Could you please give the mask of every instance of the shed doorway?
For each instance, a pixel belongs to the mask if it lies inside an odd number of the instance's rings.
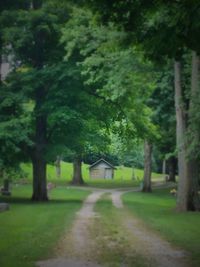
[[[108,168],[105,168],[104,178],[107,179],[112,179],[112,169]]]

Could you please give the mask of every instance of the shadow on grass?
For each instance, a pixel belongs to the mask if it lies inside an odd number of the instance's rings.
[[[78,204],[82,203],[82,201],[77,199],[50,199],[47,201],[33,201],[29,198],[21,197],[11,197],[13,198],[7,197],[0,197],[0,202],[5,202],[11,204],[19,204],[36,205],[38,204],[43,205],[61,204],[67,204],[78,203]]]

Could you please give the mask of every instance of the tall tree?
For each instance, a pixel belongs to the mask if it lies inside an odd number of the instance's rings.
[[[186,132],[189,128],[184,115],[178,108],[184,109],[180,105],[179,101],[184,98],[183,96],[184,92],[178,83],[180,74],[180,61],[186,47],[193,50],[198,53],[199,51],[199,36],[200,26],[199,22],[200,12],[200,8],[199,1],[194,0],[192,3],[186,0],[182,1],[174,1],[173,3],[169,3],[163,0],[158,1],[149,1],[149,4],[144,1],[139,1],[134,5],[134,1],[127,1],[123,3],[120,1],[104,1],[104,14],[106,14],[105,19],[110,19],[124,26],[125,29],[130,30],[134,22],[140,22],[139,29],[141,30],[133,33],[133,37],[142,45],[147,56],[153,60],[161,62],[165,57],[173,58],[175,62],[175,96],[180,98],[176,99],[177,135],[177,145],[179,153],[179,179],[177,209],[181,211],[191,209],[191,198],[194,203],[193,195],[195,195],[190,185],[190,179],[197,179],[197,176],[193,177],[187,172],[188,168],[192,161],[194,165],[196,161],[190,153],[190,161],[187,157],[189,147],[191,147],[187,141],[186,143]],[[100,8],[96,1],[93,1],[98,8]],[[184,173],[181,169],[182,165],[184,168]],[[115,11],[113,17],[112,14],[113,10]],[[185,124],[186,122],[186,127],[181,127]],[[120,7],[124,12],[121,13]],[[183,110],[184,114],[187,110]],[[185,187],[185,191],[181,189]],[[193,101],[191,97],[190,102]],[[121,14],[127,14],[124,16]],[[136,16],[130,16],[134,14]]]
[[[9,53],[13,55],[13,61],[16,65],[14,71],[18,77],[18,81],[21,87],[20,93],[23,97],[24,102],[31,100],[33,104],[31,112],[32,118],[30,128],[32,131],[30,137],[32,141],[32,145],[28,149],[28,154],[31,158],[33,166],[33,194],[32,199],[43,201],[47,200],[46,180],[46,161],[47,145],[51,143],[50,139],[55,131],[55,125],[58,124],[57,128],[62,127],[64,123],[53,120],[57,118],[63,116],[67,117],[67,122],[69,122],[71,114],[67,116],[67,111],[62,115],[63,104],[59,110],[52,111],[53,104],[58,103],[62,97],[63,89],[63,83],[70,75],[68,71],[66,75],[63,75],[63,68],[65,68],[62,61],[63,51],[62,47],[59,42],[59,39],[61,34],[60,29],[62,25],[67,19],[68,9],[64,2],[58,5],[55,1],[32,1],[32,8],[28,10],[6,11],[2,12],[1,18],[5,26],[3,38],[5,47],[9,43]],[[56,94],[58,82],[60,86],[60,94]],[[57,96],[56,99],[52,99],[52,95]],[[57,82],[54,77],[58,78]]]
[[[179,211],[192,210],[194,209],[194,195],[197,195],[191,187],[191,182],[199,178],[190,171],[190,165],[193,165],[192,169],[196,169],[194,165],[198,166],[199,164],[192,154],[189,151],[191,146],[187,139],[187,133],[190,128],[187,114],[188,112],[188,106],[193,106],[193,98],[187,99],[185,92],[184,77],[182,77],[183,65],[181,69],[182,57],[185,51],[185,46],[189,49],[196,50],[198,53],[198,37],[192,38],[193,34],[200,31],[199,23],[196,19],[200,17],[200,7],[198,1],[193,1],[193,5],[190,5],[188,1],[175,2],[172,4],[168,4],[164,1],[159,1],[158,8],[153,19],[150,20],[150,35],[147,34],[145,42],[148,48],[148,52],[157,57],[162,56],[166,56],[174,59],[175,81],[175,97],[176,107],[177,129],[176,133],[177,135],[178,162],[179,168],[179,180],[177,204],[177,208]],[[188,91],[190,96],[191,88]],[[198,192],[198,187],[194,190]],[[187,101],[191,103],[188,105]]]
[[[165,176],[169,181],[175,181],[176,172],[177,168],[176,143],[176,121],[174,109],[174,73],[171,67],[171,59],[164,68],[162,65],[161,71],[159,71],[155,90],[150,98],[149,103],[153,110],[153,122],[158,125],[159,133],[159,138],[156,140],[155,145],[156,150],[154,154],[160,166],[163,161],[165,164],[163,172]],[[161,172],[161,167],[159,169]]]
[[[67,57],[74,51],[78,50],[82,56],[80,63],[83,69],[82,73],[88,85],[98,89],[94,94],[109,101],[117,106],[117,120],[122,122],[121,126],[126,128],[126,133],[130,132],[128,137],[152,135],[155,131],[150,119],[150,109],[146,106],[146,101],[154,86],[153,81],[154,72],[151,65],[138,53],[137,47],[124,48],[128,35],[123,31],[119,30],[111,24],[105,26],[99,25],[98,20],[95,20],[92,13],[88,10],[75,9],[75,14],[66,26],[63,32],[63,36],[62,40],[66,43]],[[78,25],[82,25],[81,29]]]

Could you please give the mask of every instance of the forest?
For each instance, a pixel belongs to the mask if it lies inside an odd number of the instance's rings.
[[[169,1],[163,0],[79,0],[75,1],[65,0],[18,0],[14,1],[8,0],[0,2],[0,63],[1,67],[0,86],[0,180],[10,179],[19,171],[21,163],[31,163],[33,170],[33,182],[32,201],[48,201],[46,165],[62,159],[74,163],[72,183],[80,185],[84,183],[81,167],[83,161],[89,164],[102,157],[109,160],[116,165],[123,165],[138,168],[144,168],[143,192],[151,192],[151,171],[166,172],[168,181],[178,181],[176,211],[200,211],[200,38],[200,2],[196,0]]]

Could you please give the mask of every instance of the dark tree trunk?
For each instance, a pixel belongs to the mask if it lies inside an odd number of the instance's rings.
[[[176,174],[177,160],[176,158],[172,156],[173,157],[171,157],[167,160],[168,168],[169,178],[168,176],[168,181],[175,182],[176,180]]]
[[[75,185],[83,185],[84,183],[82,175],[82,160],[80,156],[76,156],[78,157],[75,157],[73,164],[73,173],[72,184]]]
[[[1,50],[1,46],[0,49],[0,85],[2,81],[2,59]]]
[[[200,59],[196,52],[194,50],[192,53],[192,62],[191,85],[191,96],[189,110],[189,124],[188,129],[189,143],[193,143],[196,145],[192,145],[198,149],[189,153],[189,160],[188,164],[189,164],[188,174],[190,178],[190,189],[189,193],[188,206],[187,205],[188,210],[200,210],[200,197],[198,193],[199,188],[200,166],[199,158],[198,157],[200,141],[200,136],[199,129],[196,124],[198,123],[192,119],[194,118],[199,106],[199,102],[198,102],[200,91],[200,86],[199,82],[200,78]]]
[[[47,201],[48,199],[47,195],[46,178],[46,163],[42,156],[40,154],[36,153],[35,152],[35,157],[32,161],[33,167],[33,191],[32,200],[37,201]]]
[[[196,210],[200,210],[200,197],[198,193],[199,185],[199,176],[200,168],[199,161],[194,159],[189,161],[188,174],[190,178],[190,188],[188,200],[187,206],[187,210],[195,211]]]
[[[47,194],[46,181],[46,167],[45,152],[47,140],[46,136],[47,126],[47,118],[42,109],[44,101],[45,95],[45,90],[43,89],[39,89],[36,93],[36,101],[35,112],[36,116],[35,127],[35,145],[32,152],[33,175],[33,191],[32,200],[37,201],[44,201],[48,200]]]
[[[143,184],[142,191],[145,192],[150,192],[152,191],[151,186],[151,167],[152,163],[151,159],[152,153],[152,145],[146,140],[145,139],[144,150],[144,171]]]

